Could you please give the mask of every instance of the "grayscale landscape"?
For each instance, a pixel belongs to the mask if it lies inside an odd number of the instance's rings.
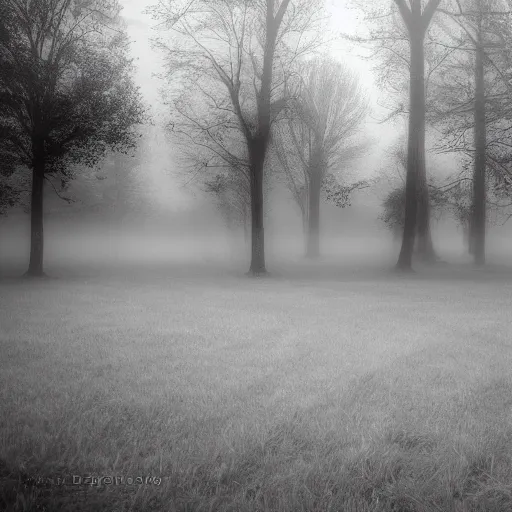
[[[0,0],[0,512],[198,512],[507,512],[512,510],[512,159],[510,137],[512,126],[512,0],[321,0]]]

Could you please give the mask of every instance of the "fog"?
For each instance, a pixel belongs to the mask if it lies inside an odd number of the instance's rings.
[[[45,238],[44,261],[45,270],[51,277],[91,277],[151,271],[161,275],[187,276],[222,275],[242,275],[248,270],[250,261],[250,240],[246,240],[242,228],[229,228],[210,202],[198,199],[194,207],[177,211],[155,211],[149,216],[128,215],[121,219],[89,213],[46,213],[45,218]],[[271,204],[266,218],[265,237],[267,269],[275,276],[299,278],[313,276],[329,279],[342,273],[362,276],[390,270],[396,262],[401,241],[394,238],[378,218],[380,206],[371,192],[360,191],[350,207],[340,209],[324,204],[321,211],[321,257],[312,262],[304,257],[305,244],[299,212],[287,197],[280,197]],[[16,211],[0,220],[0,276],[19,276],[27,270],[30,248],[30,217],[25,212]],[[442,260],[448,263],[470,264],[471,259],[464,247],[462,233],[448,216],[440,221],[433,221],[432,228],[435,247]],[[488,263],[503,265],[512,260],[512,247],[510,226],[490,225],[487,240]]]

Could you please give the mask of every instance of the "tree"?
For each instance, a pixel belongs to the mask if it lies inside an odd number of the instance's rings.
[[[386,121],[398,115],[407,115],[409,124],[409,141],[408,158],[411,162],[407,188],[409,192],[408,196],[408,220],[404,229],[402,248],[397,266],[400,270],[411,270],[412,256],[415,239],[410,237],[416,232],[420,257],[427,261],[435,261],[437,257],[433,248],[430,225],[430,207],[425,162],[425,100],[429,78],[438,71],[446,58],[454,49],[448,48],[442,52],[438,51],[434,41],[430,40],[429,32],[433,16],[441,0],[411,0],[407,3],[403,0],[395,0],[391,2],[366,2],[362,0],[352,0],[352,4],[363,12],[369,35],[365,37],[347,37],[357,43],[369,44],[373,51],[372,57],[381,56],[381,62],[378,68],[381,87],[392,91],[394,95],[399,97],[399,104],[391,108],[391,112]],[[402,98],[409,94],[409,109],[405,106],[406,100]],[[409,78],[407,87],[403,79],[406,72]],[[418,192],[417,199],[413,200],[416,188]]]
[[[149,193],[147,179],[143,166],[144,161],[142,141],[142,136],[134,155],[127,155],[120,152],[110,153],[104,160],[98,172],[94,173],[97,183],[102,184],[102,200],[104,208],[108,208],[111,212],[116,224],[120,228],[127,215],[135,213],[146,213],[150,206],[148,197]]]
[[[251,200],[251,261],[249,273],[253,275],[266,274],[264,242],[263,201],[263,177],[272,124],[286,106],[288,71],[296,59],[314,47],[321,38],[321,31],[317,31],[320,8],[305,0],[239,0],[183,0],[161,2],[150,10],[155,17],[178,38],[167,42],[161,39],[156,43],[166,57],[169,71],[183,88],[181,96],[172,102],[179,119],[172,122],[180,128],[183,135],[232,161],[234,168],[246,171],[249,177]],[[243,154],[233,154],[231,143],[238,140],[242,133]],[[218,114],[223,114],[222,124],[218,124]]]
[[[238,170],[229,168],[218,169],[213,176],[201,174],[206,178],[202,184],[205,191],[213,197],[217,207],[223,218],[228,229],[232,231],[241,226],[243,230],[245,243],[250,245],[250,217],[251,205],[250,182],[246,175]],[[264,175],[264,204],[267,205],[267,201],[270,189],[270,177],[269,166],[266,165]],[[264,216],[266,211],[264,207]]]
[[[274,145],[278,159],[284,171],[288,185],[301,209],[304,226],[307,222],[307,241],[306,256],[313,258],[319,257],[320,211],[320,196],[322,189],[326,192],[326,198],[341,207],[346,206],[351,191],[366,185],[363,181],[348,187],[343,187],[335,176],[341,169],[346,170],[348,164],[364,152],[365,143],[357,139],[360,127],[369,110],[368,100],[360,87],[358,77],[345,66],[331,58],[319,57],[305,63],[301,71],[294,100],[290,102],[287,120],[280,123],[282,127],[276,131]]]
[[[390,176],[383,172],[383,177],[387,177],[392,189],[385,196],[382,202],[382,212],[379,218],[394,235],[398,239],[401,232],[403,232],[405,221],[406,187],[407,159],[407,153],[406,146],[400,142],[392,148],[391,155],[394,166],[394,170]],[[428,180],[427,186],[429,207],[432,217],[439,217],[445,208],[447,200],[442,188],[438,185],[437,181],[431,176]],[[424,248],[421,243],[422,238],[418,236],[419,226],[419,221],[416,225],[415,249],[417,254],[421,257],[421,253]],[[419,208],[416,216],[422,216]],[[417,190],[418,197],[421,190]]]
[[[9,183],[9,179],[4,176],[0,175],[0,215],[4,215],[8,209],[14,206],[18,203],[20,197],[21,191],[16,186]]]
[[[219,210],[223,216],[226,223],[229,229],[237,225],[242,225],[244,232],[245,241],[248,242],[249,238],[248,225],[250,205],[250,193],[248,180],[243,180],[243,174],[234,171],[224,174],[219,173],[205,182],[205,190],[214,196]]]
[[[395,239],[398,239],[404,228],[405,208],[405,186],[401,187],[396,187],[388,193],[382,203],[382,212],[379,217],[379,218],[392,233]]]
[[[127,151],[135,145],[136,138],[132,126],[146,119],[139,94],[132,81],[132,65],[127,56],[127,36],[118,22],[120,7],[117,0],[4,0],[3,5],[6,15],[5,30],[0,41],[0,160],[12,167],[21,165],[31,170],[31,241],[30,260],[27,276],[43,276],[43,183],[52,176],[60,176],[66,181],[71,164],[83,164],[90,167],[96,164],[109,149]]]
[[[469,165],[463,165],[462,171],[447,178],[448,184],[441,188],[441,193],[445,200],[446,209],[450,211],[457,224],[462,230],[463,242],[467,249],[469,254],[474,254],[474,239],[471,227],[472,207],[472,179],[468,177],[469,173],[468,171]]]
[[[473,159],[473,187],[469,238],[476,265],[485,264],[485,242],[487,199],[487,181],[503,182],[500,175],[509,174],[506,163],[510,159],[509,142],[507,133],[510,128],[510,68],[512,53],[512,33],[510,29],[511,3],[507,0],[456,0],[450,4],[451,9],[440,9],[447,16],[445,34],[452,40],[457,41],[459,58],[451,61],[452,75],[458,73],[456,87],[441,80],[437,86],[438,98],[433,120],[442,126],[443,140],[440,146],[444,151],[463,152]],[[466,137],[466,132],[472,130],[472,136]]]
[[[180,150],[177,156],[178,166],[185,179],[184,186],[194,186],[207,194],[209,199],[213,199],[214,203],[229,229],[242,226],[248,242],[251,214],[250,166],[243,134],[238,123],[233,123],[217,108],[208,109],[203,119],[204,125],[188,121],[185,116],[180,116],[180,112],[187,109],[189,105],[200,104],[202,97],[188,96],[191,92],[187,91],[173,105],[177,115],[174,122],[169,124],[176,145]],[[264,180],[268,186],[268,179]]]
[[[411,0],[409,7],[404,0],[395,0],[404,24],[407,28],[410,48],[410,100],[406,186],[405,214],[402,246],[396,268],[403,270],[411,270],[418,208],[418,199],[417,190],[418,186],[425,188],[426,184],[417,180],[426,177],[425,164],[425,76],[424,39],[433,16],[441,0],[430,0],[422,10],[421,0]],[[423,247],[423,253],[433,257],[433,247]],[[421,217],[424,223],[429,222],[429,215],[425,215]],[[423,243],[430,243],[425,238]],[[426,196],[420,193],[422,199]]]

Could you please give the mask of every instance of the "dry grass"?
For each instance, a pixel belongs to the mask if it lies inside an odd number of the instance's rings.
[[[312,270],[308,276],[277,269],[273,278],[262,280],[221,276],[183,277],[155,272],[127,276],[26,281],[0,280],[0,510],[14,511],[290,511],[405,512],[420,511],[487,512],[512,510],[512,325],[510,321],[512,282],[497,272],[471,278],[463,268],[452,275],[446,269],[404,278],[373,272],[372,278]],[[72,475],[156,476],[162,478],[161,485],[71,486]],[[67,479],[64,486],[34,483],[38,476]]]

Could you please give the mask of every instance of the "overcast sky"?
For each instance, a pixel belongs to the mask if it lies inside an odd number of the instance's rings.
[[[142,12],[149,6],[153,4],[155,0],[121,0],[124,7],[123,16],[128,24],[130,35],[133,41],[132,48],[133,55],[137,60],[139,70],[138,79],[140,84],[143,88],[145,97],[153,103],[159,101],[158,89],[159,85],[158,80],[152,78],[152,73],[158,73],[162,71],[161,60],[156,52],[152,50],[149,40],[156,32],[151,28],[154,23],[149,16]],[[357,28],[357,21],[353,11],[345,8],[343,0],[326,0],[331,16],[330,25],[332,30],[342,33],[354,33]],[[361,73],[361,77],[370,90],[374,89],[370,63],[360,58],[354,53],[353,49],[349,49],[346,43],[341,41],[335,44],[332,54],[341,60],[348,63]]]

